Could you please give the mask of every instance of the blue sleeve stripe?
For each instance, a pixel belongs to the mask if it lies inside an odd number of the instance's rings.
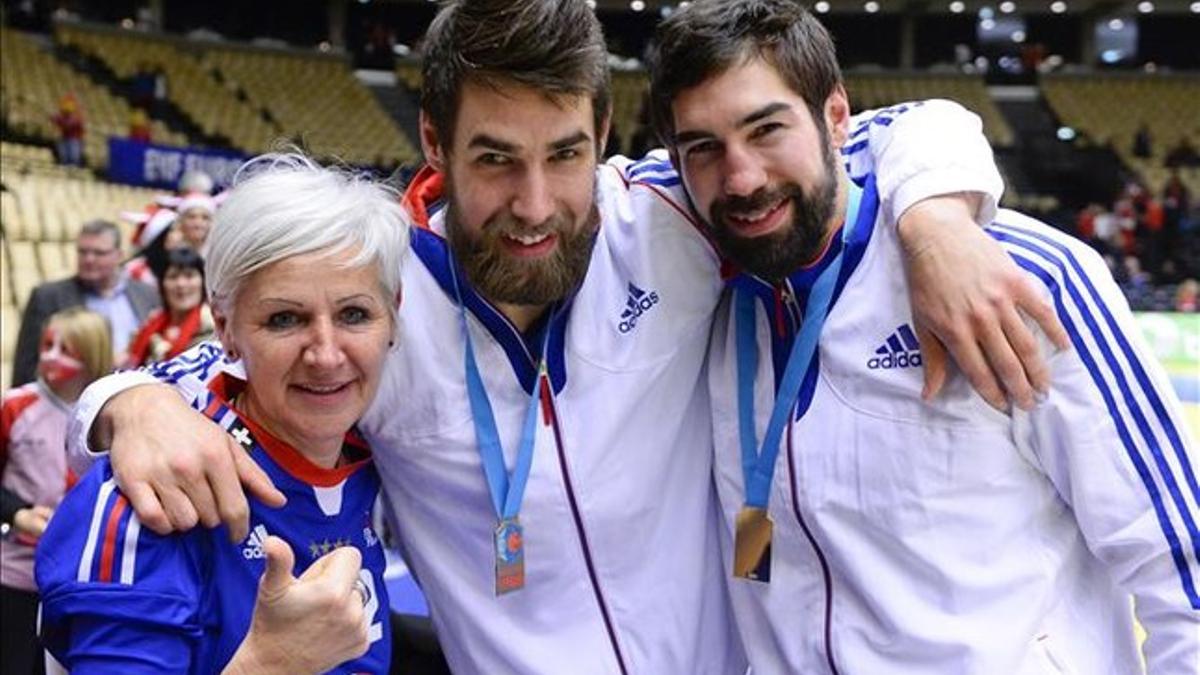
[[[860,151],[868,147],[868,140],[864,139],[847,146],[843,146],[840,151],[842,155],[847,157]]]
[[[1052,290],[1058,314],[1070,336],[1071,340],[1101,393],[1110,415],[1113,419],[1119,436],[1133,465],[1148,492],[1157,519],[1167,541],[1171,555],[1180,577],[1183,590],[1193,608],[1200,609],[1200,601],[1183,548],[1164,506],[1161,494],[1145,461],[1137,450],[1111,392],[1106,387],[1095,360],[1086,350],[1086,346],[1068,315],[1063,303],[1061,289],[1058,283],[1036,263],[1017,254],[1011,254],[1018,265],[1037,276]],[[1177,496],[1177,487],[1172,496]]]
[[[1195,503],[1200,504],[1200,484],[1183,445],[1182,437],[1176,424],[1171,418],[1158,391],[1151,382],[1139,357],[1135,352],[1101,296],[1074,256],[1065,245],[1044,234],[1006,225],[996,224],[996,226],[1031,237],[1056,250],[1070,265],[1075,274],[1081,279],[1092,301],[1098,309],[1132,371],[1138,384],[1168,439],[1176,457],[1180,464]],[[1129,385],[1124,378],[1117,378],[1125,391]],[[1140,408],[1135,408],[1140,419],[1141,415]],[[1200,548],[1196,558],[1200,561]],[[1063,269],[1060,262],[1059,269]]]
[[[871,118],[861,121],[848,137],[848,141],[854,139],[868,131],[870,125],[875,124],[886,126],[890,125],[896,117],[914,107],[921,105],[921,102],[899,104],[883,109],[877,110]]]
[[[646,158],[629,166],[627,175],[631,180],[637,178],[640,174],[648,172],[666,172],[675,173],[673,165],[669,162],[653,158]]]
[[[629,174],[629,180],[633,181],[655,176],[667,178],[672,178],[678,175],[670,165],[663,167],[648,167]]]
[[[168,384],[174,384],[184,377],[193,376],[205,381],[209,379],[211,369],[218,367],[224,356],[223,350],[219,344],[214,342],[208,342],[197,347],[194,354],[190,352],[186,352],[168,361],[161,362],[148,367],[147,372],[158,380]]]
[[[1161,494],[1149,467],[1138,448],[1125,415],[1132,414],[1133,421],[1153,458],[1162,480],[1190,535],[1193,554],[1200,560],[1200,537],[1192,511],[1187,504],[1178,482],[1127,381],[1122,374],[1111,346],[1106,340],[1076,283],[1067,278],[1067,264],[1072,267],[1099,308],[1126,357],[1144,377],[1144,372],[1099,296],[1074,257],[1065,247],[1036,233],[1000,225],[990,233],[993,237],[1024,251],[1011,253],[1020,266],[1036,276],[1052,291],[1058,315],[1099,392],[1114,423],[1118,436],[1147,491],[1181,579],[1184,592],[1193,608],[1200,609],[1200,601],[1183,546],[1172,524]],[[1116,396],[1105,379],[1100,366],[1075,322],[1071,318],[1064,300],[1064,289],[1096,344],[1129,412],[1123,413]],[[1164,412],[1159,422],[1175,447],[1185,478],[1195,493],[1195,478],[1174,424]],[[1035,243],[1001,230],[999,226],[1042,240],[1060,251],[1062,258]],[[1063,284],[1031,258],[1021,254],[1026,251],[1032,253],[1059,270]],[[1161,400],[1146,380],[1142,385],[1149,399],[1161,406]]]
[[[681,180],[676,176],[664,177],[649,177],[639,178],[634,182],[660,186],[663,187],[673,187],[681,184]]]

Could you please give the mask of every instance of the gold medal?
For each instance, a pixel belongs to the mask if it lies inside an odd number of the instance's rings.
[[[523,588],[525,579],[524,568],[523,528],[515,518],[501,520],[495,531],[494,543],[495,547],[496,595],[499,596]]]
[[[744,506],[738,514],[736,523],[735,552],[733,571],[735,577],[766,583],[770,581],[771,543],[773,524],[765,508]]]

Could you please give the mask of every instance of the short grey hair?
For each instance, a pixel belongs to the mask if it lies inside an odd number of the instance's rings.
[[[400,289],[400,264],[410,240],[409,221],[400,203],[400,194],[368,175],[340,168],[323,167],[300,153],[269,153],[248,160],[236,174],[231,191],[216,213],[213,228],[207,243],[206,280],[209,296],[217,309],[229,315],[242,284],[256,271],[279,261],[299,255],[321,252],[333,255],[348,250],[358,251],[345,265],[352,268],[375,264],[381,289],[394,313]]]
[[[122,245],[122,238],[120,229],[114,222],[103,219],[94,219],[84,223],[80,228],[77,238],[84,236],[96,236],[104,234],[108,235],[112,240],[114,248],[120,249]]]

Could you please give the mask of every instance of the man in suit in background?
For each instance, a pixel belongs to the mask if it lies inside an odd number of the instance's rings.
[[[70,278],[43,283],[34,288],[24,310],[14,357],[12,386],[19,386],[35,379],[40,337],[46,320],[57,311],[70,307],[83,305],[107,318],[112,329],[114,349],[118,356],[125,351],[131,336],[146,317],[160,302],[157,290],[147,285],[127,281],[121,271],[121,233],[114,223],[104,220],[92,220],[83,225],[76,239],[77,255],[76,274]]]

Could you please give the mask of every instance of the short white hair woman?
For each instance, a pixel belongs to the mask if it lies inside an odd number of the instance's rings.
[[[208,243],[207,283],[218,334],[226,352],[210,342],[158,368],[224,368],[202,400],[203,412],[223,426],[287,497],[287,506],[276,510],[250,498],[250,534],[242,543],[230,542],[225,527],[161,536],[141,527],[113,479],[107,458],[98,462],[64,503],[39,548],[38,581],[43,593],[43,633],[50,651],[71,670],[185,672],[387,672],[390,656],[389,610],[383,581],[384,557],[370,523],[370,511],[380,486],[369,452],[352,428],[375,395],[384,359],[396,332],[401,260],[409,233],[396,193],[367,178],[318,165],[297,153],[258,156],[244,166],[218,216]]]

